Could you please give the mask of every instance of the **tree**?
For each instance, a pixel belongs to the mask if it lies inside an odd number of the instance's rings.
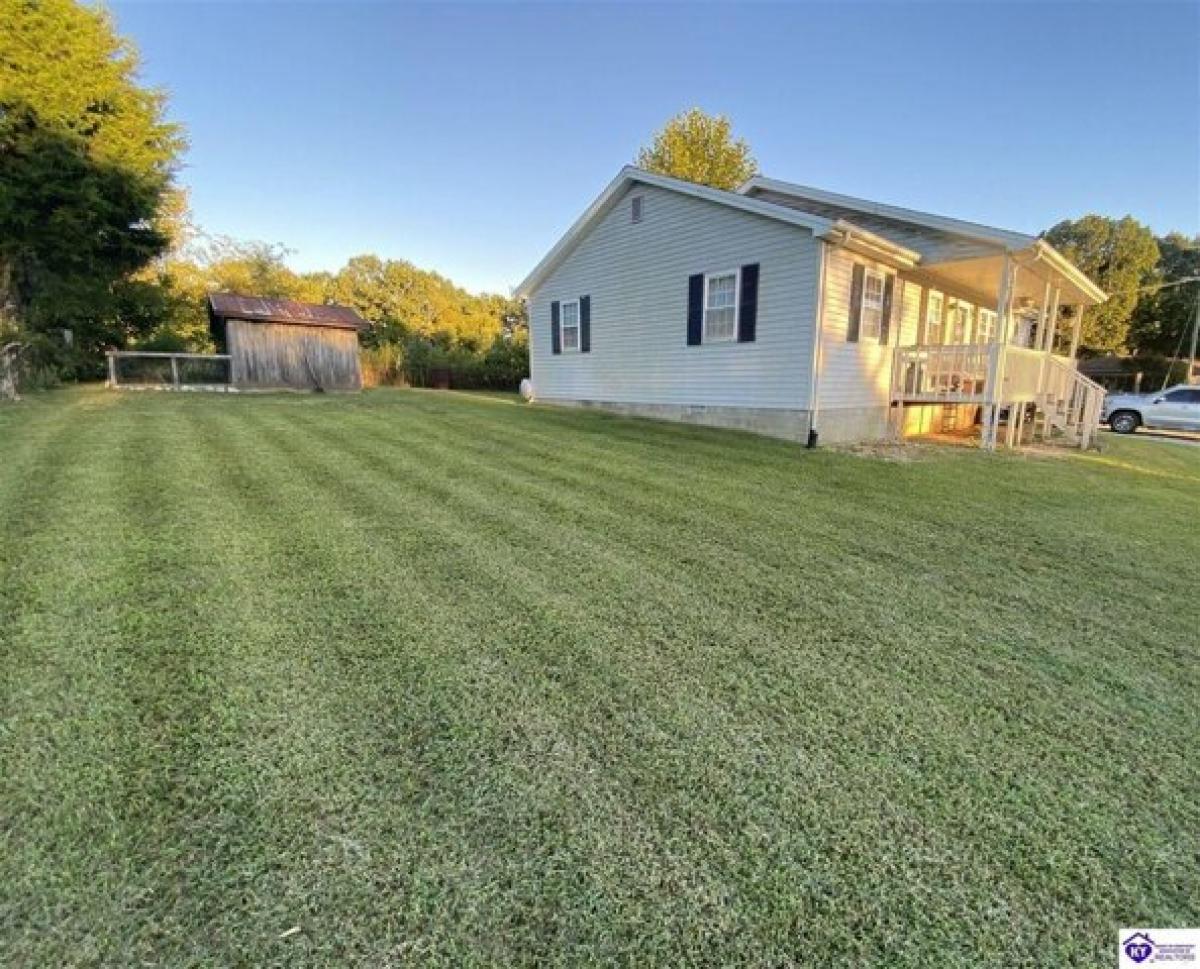
[[[696,107],[675,116],[655,135],[651,144],[641,149],[636,160],[637,165],[645,170],[731,191],[758,171],[747,142],[732,137],[730,120],[724,116],[711,116]]]
[[[0,302],[25,329],[71,328],[77,349],[98,356],[99,347],[113,338],[112,313],[119,299],[118,284],[167,248],[168,237],[158,219],[160,206],[169,195],[183,140],[178,127],[164,120],[165,96],[136,83],[137,57],[131,45],[117,35],[106,11],[64,0],[0,0],[0,185]]]
[[[144,319],[149,327],[128,325],[123,328],[127,343],[142,349],[174,349],[201,352],[211,351],[206,299],[210,293],[227,292],[292,299],[313,303],[327,302],[332,278],[328,272],[297,273],[285,264],[290,251],[282,245],[254,241],[243,242],[221,236],[211,237],[195,231],[174,231],[174,236],[187,242],[116,288],[125,298],[119,309],[121,320]]]
[[[1119,220],[1096,215],[1087,215],[1080,219],[1060,222],[1044,234],[1046,239],[1093,279],[1110,296],[1106,302],[1085,312],[1081,334],[1081,346],[1096,352],[1118,351],[1125,347],[1139,288],[1152,278],[1160,254],[1151,230],[1128,215]]]
[[[505,316],[513,314],[509,303],[498,297],[472,295],[437,273],[423,270],[403,260],[385,260],[373,255],[354,256],[333,278],[330,285],[330,297],[336,302],[351,306],[374,325],[374,332],[367,336],[372,342],[386,342],[408,336],[417,336],[449,345],[457,345],[473,350],[482,350],[490,345],[505,325]]]
[[[1181,285],[1167,285],[1143,294],[1133,314],[1128,339],[1129,347],[1140,353],[1157,353],[1170,356],[1182,347],[1182,353],[1186,354],[1189,346],[1188,340],[1197,304],[1200,282]],[[1166,284],[1200,276],[1200,236],[1188,237],[1178,231],[1158,239],[1160,260],[1152,283]]]

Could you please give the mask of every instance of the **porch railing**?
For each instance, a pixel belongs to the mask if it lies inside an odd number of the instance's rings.
[[[1069,361],[1053,356],[1048,359],[1043,381],[1041,402],[1047,423],[1084,448],[1088,447],[1097,431],[1106,391],[1103,386],[1080,373]]]
[[[959,345],[925,345],[897,348],[894,360],[893,398],[915,403],[972,402],[984,400],[988,375],[991,370],[994,358],[1003,348],[995,344],[963,344]]]
[[[1101,386],[1078,372],[1072,361],[1044,351],[999,344],[974,345],[966,344],[899,347],[895,350],[891,400],[906,404],[980,403],[1020,412],[1024,424],[1025,405],[1032,404],[1041,415],[1044,437],[1055,431],[1086,448],[1097,430],[1105,391]]]

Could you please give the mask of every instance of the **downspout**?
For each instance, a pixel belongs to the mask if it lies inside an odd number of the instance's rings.
[[[810,449],[817,447],[819,435],[817,428],[817,423],[820,407],[819,386],[823,360],[823,334],[826,282],[827,252],[832,244],[822,239],[818,239],[819,248],[817,253],[818,267],[818,278],[814,322],[814,343],[812,357],[812,367],[810,375],[809,398],[810,424],[806,446]],[[840,240],[844,241],[845,235],[838,233]]]

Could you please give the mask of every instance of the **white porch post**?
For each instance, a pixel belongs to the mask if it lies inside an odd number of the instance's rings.
[[[1075,360],[1080,339],[1083,305],[1081,303],[1075,305],[1074,321],[1072,337],[1069,356],[1072,361]]]
[[[1039,351],[1038,372],[1035,399],[1035,407],[1041,407],[1044,412],[1046,405],[1045,393],[1046,383],[1046,370],[1049,351],[1047,347],[1047,337],[1052,325],[1050,316],[1051,284],[1047,279],[1045,286],[1039,326],[1034,348]],[[1021,415],[1022,426],[1024,421],[1025,408],[1022,406]],[[1033,426],[1036,431],[1036,409]]]
[[[1053,296],[1047,321],[1044,344],[1042,348],[1046,353],[1054,353],[1054,343],[1057,330],[1061,291],[1059,287],[1054,287]]]
[[[999,421],[1005,350],[1010,337],[1009,307],[1016,276],[1016,267],[1010,254],[1006,252],[1001,273],[997,306],[998,331],[996,344],[991,347],[987,380],[987,392],[981,444],[991,451],[996,445]]]
[[[1045,346],[1045,338],[1049,323],[1049,311],[1052,285],[1047,281],[1044,288],[1044,293],[1039,324],[1038,337],[1034,345],[1036,349],[1044,350]]]

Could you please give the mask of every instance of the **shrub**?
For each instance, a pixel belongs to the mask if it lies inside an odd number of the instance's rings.
[[[456,389],[482,389],[515,391],[528,372],[528,341],[523,331],[515,335],[497,337],[485,352],[480,353],[462,345],[452,346],[441,340],[414,336],[402,341],[382,342],[363,348],[361,356],[364,386],[394,385],[420,387],[448,387]]]
[[[407,383],[404,369],[405,365],[405,355],[403,347],[396,343],[383,343],[364,350],[361,355],[361,363],[364,386],[368,387],[392,385],[403,385]]]
[[[412,338],[405,344],[403,369],[409,385],[419,387],[446,386],[457,389],[485,389],[514,391],[528,372],[527,340],[522,333],[511,337],[499,336],[483,354],[461,346],[452,347],[422,338]]]

